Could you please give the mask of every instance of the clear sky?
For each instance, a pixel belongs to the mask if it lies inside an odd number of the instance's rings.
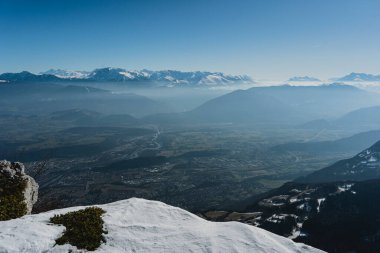
[[[233,74],[248,74],[257,79],[283,80],[295,75],[309,75],[324,79],[344,75],[350,72],[368,72],[380,75],[380,1],[376,0],[190,0],[126,0],[122,1],[114,0],[0,0],[0,72],[14,72],[24,70],[37,72],[53,68],[88,70],[108,66],[135,69],[146,68],[156,70],[167,69],[220,71]]]

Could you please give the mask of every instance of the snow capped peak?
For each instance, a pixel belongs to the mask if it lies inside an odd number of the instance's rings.
[[[213,74],[209,74],[201,79],[198,83],[201,84],[211,85],[212,84],[226,84],[230,82],[229,79],[225,78],[224,75]]]
[[[238,83],[253,83],[253,81],[248,75],[227,75],[220,72],[209,72],[203,71],[185,72],[173,70],[152,71],[144,69],[142,70],[128,70],[120,68],[106,67],[97,69],[91,72],[81,71],[76,71],[57,69],[51,69],[40,74],[46,74],[53,75],[59,78],[66,79],[85,79],[91,81],[115,81],[119,82],[138,81],[146,81],[156,83],[175,85],[224,85]]]
[[[105,228],[108,232],[105,236],[106,241],[94,252],[147,252],[151,253],[160,252],[235,252],[242,253],[246,252],[269,253],[321,253],[322,251],[302,244],[296,243],[291,240],[252,226],[235,222],[210,222],[179,208],[173,207],[157,201],[150,201],[142,199],[133,198],[125,200],[98,206],[107,212],[103,216]],[[85,208],[83,207],[73,207],[34,215],[30,215],[17,219],[1,222],[0,245],[0,251],[9,253],[18,252],[78,252],[76,248],[70,245],[55,245],[55,239],[61,236],[65,227],[49,224],[49,218],[56,214],[61,214]]]
[[[60,78],[67,79],[82,79],[87,78],[90,72],[84,71],[77,71],[58,69],[50,69],[50,70],[43,72],[39,73],[42,74],[46,74],[53,75]]]
[[[132,72],[123,71],[118,73],[120,73],[120,74],[125,76],[126,77],[130,79],[133,79],[134,77],[135,76],[130,73]]]
[[[349,81],[347,82],[354,81],[363,81],[365,82],[370,81],[368,82],[374,81],[372,82],[380,81],[380,75],[376,75],[363,73],[357,73],[353,72],[345,76],[338,79],[338,81]]]
[[[195,71],[191,72],[187,72],[172,70],[152,71],[144,69],[142,70],[128,70],[120,68],[108,67],[96,69],[90,72],[84,71],[77,71],[58,69],[53,69],[37,74],[33,74],[29,72],[9,73],[0,74],[0,79],[2,83],[7,82],[28,82],[65,81],[75,81],[82,80],[96,82],[132,82],[136,83],[140,81],[152,84],[151,85],[172,87],[179,86],[215,86],[222,85],[245,84],[250,84],[255,82],[248,76],[244,75],[229,75],[219,72]]]

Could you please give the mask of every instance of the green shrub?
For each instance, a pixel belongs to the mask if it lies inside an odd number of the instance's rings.
[[[57,245],[62,245],[68,243],[75,246],[80,249],[86,249],[91,251],[95,250],[99,247],[102,242],[106,242],[102,234],[107,232],[103,230],[103,226],[104,222],[101,215],[105,213],[103,209],[96,207],[90,207],[85,209],[60,215],[56,215],[50,218],[50,222],[56,224],[61,224],[65,226],[66,230],[62,236],[56,240]]]
[[[24,192],[26,185],[26,179],[21,177],[18,175],[11,178],[4,175],[0,173],[0,221],[18,218],[26,214],[27,213],[27,209],[24,197]]]

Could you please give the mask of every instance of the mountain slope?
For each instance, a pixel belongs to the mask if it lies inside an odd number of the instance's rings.
[[[298,125],[317,118],[326,117],[339,116],[350,111],[367,105],[380,104],[379,99],[380,95],[370,93],[352,86],[337,84],[329,84],[331,85],[313,86],[292,86],[288,85],[265,87],[256,87],[245,90],[237,90],[208,101],[191,111],[182,114],[160,115],[156,115],[148,120],[164,122],[205,123],[229,123],[266,125],[271,124]]]
[[[187,113],[187,115],[201,121],[206,121],[210,123],[253,123],[257,124],[270,123],[275,123],[290,124],[294,122],[302,121],[303,115],[299,114],[296,109],[269,95],[264,94],[254,89],[250,89],[248,90],[238,90],[211,100],[207,102],[195,109]]]
[[[380,249],[380,239],[378,232],[380,225],[380,197],[378,193],[380,189],[380,179],[357,182],[335,182],[318,184],[289,182],[278,188],[264,194],[260,199],[253,202],[247,200],[248,205],[244,212],[211,211],[202,215],[208,219],[222,221],[228,221],[235,220],[263,228],[271,232],[276,233],[330,252],[341,253],[353,252],[368,253],[377,253]]]
[[[0,74],[0,80],[8,82],[32,82],[51,81],[57,81],[61,79],[55,75],[47,74],[36,75],[26,71],[22,71],[24,72],[16,73],[6,73]]]
[[[135,198],[98,206],[107,212],[102,216],[108,233],[105,235],[106,243],[101,245],[95,252],[147,252],[151,253],[158,252],[223,252],[292,253],[316,253],[321,251],[302,244],[295,243],[288,239],[273,234],[264,230],[236,222],[226,223],[215,223],[204,220],[184,210],[164,204],[160,202]],[[56,226],[48,224],[49,218],[56,214],[61,214],[81,209],[83,207],[74,207],[33,215],[25,216],[18,219],[1,222],[0,239],[0,252],[12,253],[26,252],[30,253],[39,252],[77,252],[75,247],[67,244],[60,246],[55,244],[55,239],[59,237],[64,230],[63,226]]]
[[[313,154],[317,154],[336,153],[336,152],[343,153],[351,153],[355,154],[368,147],[372,145],[374,140],[380,140],[380,130],[374,130],[353,135],[353,136],[332,141],[308,142],[297,142],[287,143],[275,146],[270,149],[276,151],[285,152],[283,151],[300,152],[305,152]]]
[[[376,116],[380,114],[380,106],[374,106],[370,107],[367,107],[358,109],[350,112],[341,117],[332,123],[336,126],[347,127],[367,127],[376,128],[380,127],[380,118]]]
[[[339,161],[334,164],[323,169],[317,171],[305,177],[296,180],[300,182],[313,183],[329,182],[342,181],[361,181],[366,180],[375,179],[380,177],[380,140],[374,144],[374,145],[351,158]]]
[[[286,183],[280,187],[258,196],[253,196],[237,204],[234,209],[241,212],[223,211],[211,211],[200,214],[209,220],[224,221],[238,221],[263,228],[274,233],[290,238],[298,242],[303,242],[329,252],[344,253],[350,252],[377,253],[380,249],[380,238],[378,233],[380,225],[380,197],[379,193],[380,187],[380,141],[352,158],[339,161],[333,165],[291,182]]]
[[[380,95],[365,91],[356,87],[337,83],[332,84],[316,86],[292,86],[288,85],[268,87],[260,87],[250,88],[265,95],[269,95],[286,104],[295,107],[306,114],[313,116],[310,120],[314,120],[317,118],[336,117],[362,107],[374,106],[375,105],[380,105]]]
[[[300,239],[300,241],[322,248],[329,252],[349,252],[372,253],[380,252],[380,239],[379,235],[380,219],[380,179],[353,183],[349,189],[344,191],[339,194],[333,194],[327,197],[323,202],[319,201],[319,212],[315,215],[306,220],[303,226],[303,230],[308,236]]]
[[[324,119],[310,121],[305,123],[298,126],[301,129],[317,129],[321,130],[325,129],[336,130],[336,129],[343,130],[341,129],[357,132],[361,132],[380,129],[380,118],[376,116],[380,114],[380,107],[376,103],[375,106],[361,106],[344,114],[333,120],[322,120]],[[349,101],[346,102],[349,103]]]
[[[174,110],[163,102],[156,101],[147,97],[131,93],[114,93],[110,91],[86,86],[64,85],[64,83],[57,84],[53,83],[43,83],[39,82],[27,83],[15,83],[11,85],[0,85],[0,99],[2,103],[0,112],[5,112],[10,111],[26,113],[51,113],[55,111],[62,111],[74,109],[97,111],[101,113],[110,114],[130,114],[131,116],[140,117],[152,114],[170,112]]]

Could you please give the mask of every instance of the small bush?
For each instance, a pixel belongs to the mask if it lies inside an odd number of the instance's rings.
[[[4,176],[5,175],[0,174],[0,221],[8,220],[18,218],[26,214],[27,213],[27,209],[24,196],[24,192],[26,185],[26,180],[18,175],[12,178]]]
[[[62,245],[68,243],[80,249],[86,249],[91,251],[95,250],[99,247],[102,242],[106,242],[102,234],[107,232],[103,230],[103,226],[104,222],[100,216],[106,212],[102,209],[97,207],[90,207],[85,209],[60,215],[56,215],[50,218],[50,222],[54,224],[61,224],[65,226],[66,230],[62,236],[56,240],[57,245]]]

